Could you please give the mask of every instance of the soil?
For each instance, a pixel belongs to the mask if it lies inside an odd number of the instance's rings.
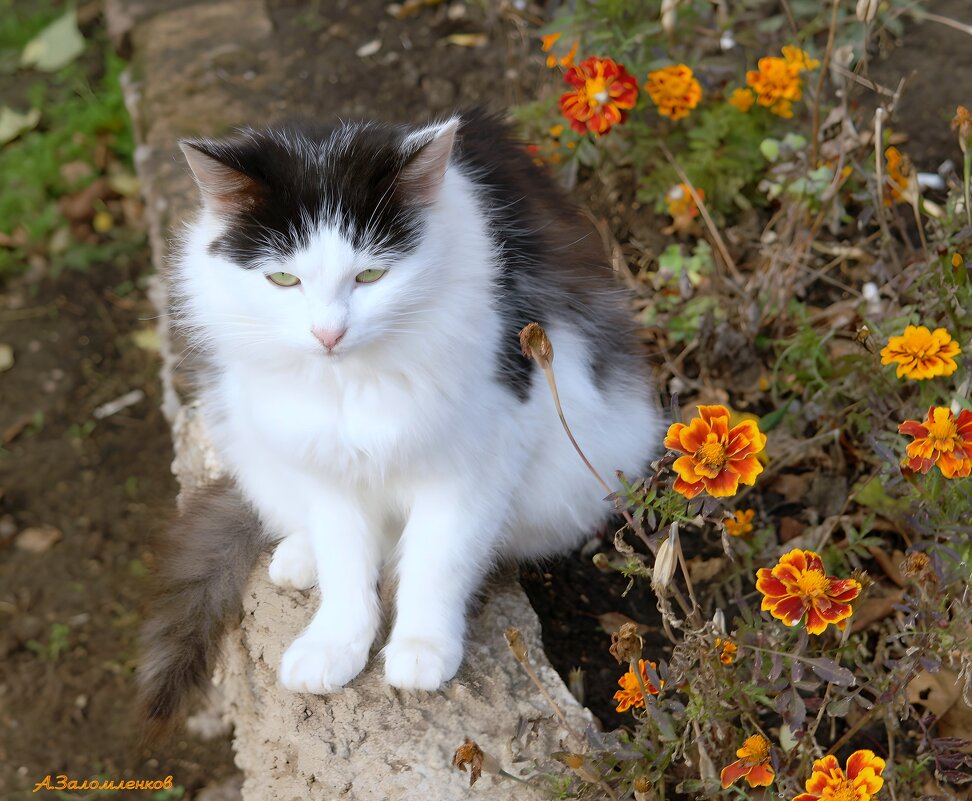
[[[153,313],[143,292],[150,261],[147,250],[83,273],[31,274],[10,281],[0,303],[0,341],[13,347],[15,365],[0,376],[0,434],[0,660],[0,798],[26,797],[35,783],[58,772],[80,780],[100,773],[116,779],[173,777],[189,796],[236,773],[226,736],[207,741],[185,733],[156,754],[139,747],[133,739],[133,670],[136,637],[150,556],[146,538],[171,507],[177,488],[169,470],[172,455],[167,424],[159,411],[158,357],[132,337]],[[523,42],[498,38],[473,56],[459,48],[442,46],[437,64],[409,60],[409,48],[397,49],[398,59],[378,69],[353,55],[369,25],[357,4],[309,4],[292,0],[274,4],[271,16],[288,53],[315,52],[320,29],[343,34],[348,52],[336,59],[342,74],[334,85],[314,73],[292,77],[304,90],[282,87],[280,95],[307,98],[287,112],[313,112],[322,97],[348,91],[365,113],[399,117],[418,116],[491,98],[495,106],[524,100],[539,84],[539,71],[507,72],[522,67]],[[623,722],[610,703],[621,670],[607,651],[610,641],[598,616],[618,612],[643,621],[655,602],[642,582],[625,597],[623,579],[596,569],[587,552],[522,570],[523,583],[542,620],[548,656],[562,675],[582,666],[586,702],[610,729]],[[878,79],[892,86],[898,75],[922,65],[902,103],[900,128],[913,135],[913,156],[923,169],[934,169],[944,157],[956,158],[957,149],[938,121],[952,114],[963,87],[957,76],[970,73],[972,54],[962,33],[928,21],[910,32],[893,60],[877,68]],[[434,25],[386,20],[388,36],[441,39],[469,28],[438,13]],[[96,407],[138,388],[145,394],[139,402],[86,428]],[[60,539],[38,554],[18,546],[27,528],[56,528]],[[967,0],[941,0],[928,8],[953,18],[968,14]],[[63,650],[51,634],[55,623],[68,627]],[[136,291],[120,298],[113,289],[126,280],[136,283]],[[645,636],[663,657],[663,639],[651,627]],[[440,77],[473,70],[478,78],[456,82]]]

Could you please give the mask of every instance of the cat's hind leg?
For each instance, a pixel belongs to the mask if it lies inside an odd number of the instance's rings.
[[[317,580],[314,553],[309,535],[302,530],[290,534],[278,543],[272,556],[268,572],[271,582],[281,588],[288,589],[307,590],[314,586]]]

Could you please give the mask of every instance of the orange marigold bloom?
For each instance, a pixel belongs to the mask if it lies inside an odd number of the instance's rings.
[[[797,47],[787,46],[782,48],[783,57],[763,57],[757,63],[758,70],[747,72],[746,83],[755,93],[757,102],[779,116],[790,119],[793,115],[792,102],[802,99],[802,82],[801,73],[818,67],[820,62],[812,58],[804,51]]]
[[[756,734],[747,738],[735,754],[740,758],[721,770],[721,785],[724,790],[744,776],[751,787],[768,786],[774,781],[775,773],[770,764],[770,744],[763,735]]]
[[[885,149],[886,167],[886,191],[884,197],[884,205],[890,207],[896,202],[903,203],[911,203],[918,190],[916,177],[914,168],[909,159],[893,146]]]
[[[950,128],[958,133],[959,143],[963,154],[966,153],[972,140],[972,114],[966,106],[959,105],[956,109],[956,114],[950,124]]]
[[[872,751],[867,749],[855,751],[847,760],[845,769],[841,769],[835,756],[830,755],[814,762],[811,776],[806,783],[806,792],[795,797],[792,801],[869,801],[879,792],[883,785],[882,773],[886,763]]]
[[[664,197],[668,212],[673,218],[685,217],[694,218],[699,214],[699,210],[687,184],[679,183],[670,189]],[[706,194],[702,188],[696,188],[695,190],[699,197],[704,200]]]
[[[755,510],[751,508],[744,510],[736,510],[731,516],[727,517],[722,521],[728,535],[736,537],[743,536],[752,532],[754,528],[752,522],[755,514]]]
[[[613,697],[618,703],[617,712],[621,713],[627,711],[630,707],[645,708],[645,699],[636,675],[630,668],[618,681],[620,688]],[[650,695],[658,694],[659,690],[652,685],[648,678],[644,659],[639,659],[638,664],[644,686]],[[657,667],[656,663],[648,661],[653,670]]]
[[[811,57],[803,50],[797,47],[791,46],[784,46],[781,50],[784,59],[788,64],[799,72],[814,70],[820,66],[820,61]]]
[[[922,380],[939,376],[949,376],[957,370],[957,364],[954,357],[962,351],[946,329],[940,327],[931,332],[926,326],[912,326],[908,325],[901,336],[890,337],[887,347],[882,349],[881,354],[883,366],[897,362],[896,377],[900,378],[904,376],[916,380]]]
[[[541,36],[542,46],[542,51],[548,54],[546,61],[546,65],[549,69],[558,66],[565,67],[569,67],[573,66],[575,56],[579,46],[579,41],[575,41],[573,45],[566,55],[559,57],[551,51],[556,43],[562,36],[561,31]]]
[[[678,120],[688,115],[689,111],[697,106],[702,96],[701,86],[690,68],[682,63],[650,72],[647,77],[647,82],[644,87],[658,108],[660,114],[673,120]]]
[[[726,102],[744,113],[749,111],[757,99],[751,90],[744,88],[736,88]]]
[[[771,569],[763,567],[757,571],[756,587],[764,595],[760,608],[790,626],[794,626],[806,617],[806,627],[809,634],[820,634],[832,623],[842,631],[853,611],[850,602],[857,598],[861,590],[861,584],[853,579],[839,579],[827,575],[820,556],[814,552],[796,549],[780,557],[778,564]]]
[[[715,646],[719,653],[720,662],[724,665],[729,665],[734,661],[738,647],[735,643],[728,639],[717,638],[715,641]]]
[[[580,64],[569,69],[564,76],[565,82],[576,88],[560,96],[560,110],[570,122],[571,128],[579,133],[591,132],[597,135],[605,134],[615,125],[624,121],[628,110],[634,107],[638,94],[637,81],[623,67],[609,58],[590,57]]]
[[[904,463],[911,469],[925,474],[936,464],[946,478],[965,477],[972,473],[972,411],[962,410],[956,418],[948,407],[930,407],[925,421],[905,421],[898,428],[898,432],[914,437],[914,441],[907,446],[907,458]]]
[[[675,461],[673,468],[678,475],[674,485],[675,490],[688,498],[693,498],[704,490],[713,497],[727,497],[735,494],[740,483],[752,485],[763,468],[756,456],[765,447],[766,439],[755,421],[745,420],[733,428],[729,428],[730,410],[720,405],[698,407],[699,417],[692,420],[689,425],[674,423],[669,428],[664,443],[666,448],[680,451],[684,454]]]

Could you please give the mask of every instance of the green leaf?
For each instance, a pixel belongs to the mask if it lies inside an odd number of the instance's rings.
[[[46,27],[32,40],[25,46],[21,56],[21,66],[35,69],[46,72],[55,72],[75,60],[84,51],[85,41],[78,28],[75,11],[71,9]]]
[[[3,105],[0,109],[0,146],[15,139],[22,134],[36,127],[41,117],[41,112],[37,109],[30,109],[26,114],[21,114]]]

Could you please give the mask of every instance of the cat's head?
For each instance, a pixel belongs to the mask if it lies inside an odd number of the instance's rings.
[[[392,340],[410,329],[427,305],[434,288],[434,263],[422,251],[430,210],[440,202],[459,123],[456,119],[415,130],[375,124],[349,124],[315,131],[297,128],[245,131],[225,140],[187,140],[180,144],[202,194],[203,212],[191,230],[176,279],[186,284],[175,288],[202,338],[257,352],[339,361],[383,340]]]

